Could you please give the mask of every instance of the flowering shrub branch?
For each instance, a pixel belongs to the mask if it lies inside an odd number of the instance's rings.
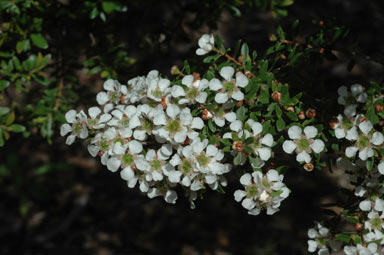
[[[359,84],[352,85],[350,90],[344,86],[339,89],[338,103],[344,107],[344,112],[331,120],[329,129],[316,119],[316,110],[305,106],[301,100],[302,92],[291,97],[289,85],[279,82],[275,74],[276,70],[268,59],[258,58],[255,51],[251,54],[246,43],[242,44],[239,55],[229,55],[230,50],[224,47],[220,38],[205,33],[198,42],[197,56],[208,55],[203,60],[207,67],[203,72],[192,72],[187,61],[181,71],[178,67],[172,68],[173,79],[162,76],[155,69],[146,75],[133,78],[124,85],[115,80],[107,80],[104,84],[104,91],[98,93],[96,98],[99,105],[89,108],[87,112],[71,110],[65,115],[67,122],[61,128],[61,135],[68,135],[66,142],[69,146],[78,138],[88,140],[88,152],[94,157],[99,157],[103,165],[113,172],[120,171],[121,177],[131,189],[136,186],[150,198],[159,196],[169,203],[175,203],[178,197],[177,191],[183,190],[193,209],[196,200],[209,189],[223,192],[228,183],[227,174],[238,174],[241,188],[235,191],[234,198],[252,215],[259,215],[263,209],[269,216],[277,212],[282,201],[289,196],[290,190],[283,182],[286,169],[299,166],[308,171],[327,166],[320,154],[332,150],[338,155],[337,166],[343,168],[348,172],[350,181],[355,187],[356,202],[341,212],[337,225],[329,226],[319,223],[308,231],[308,251],[325,254],[342,249],[345,254],[377,254],[378,245],[383,243],[383,216],[384,206],[382,182],[384,171],[384,164],[382,160],[384,138],[381,125],[383,99],[380,95],[382,88],[374,84],[367,90]],[[355,225],[356,232],[339,232],[345,219]]]

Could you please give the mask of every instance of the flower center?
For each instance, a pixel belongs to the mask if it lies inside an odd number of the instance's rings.
[[[175,120],[173,120],[169,122],[167,126],[168,131],[173,134],[183,130],[182,126],[179,121]]]
[[[122,163],[127,166],[130,165],[132,165],[134,162],[134,156],[130,154],[126,154],[122,156]]]
[[[373,228],[381,230],[382,226],[381,228],[382,223],[381,219],[376,217],[377,218],[375,218],[371,220],[371,225],[372,223]]]
[[[353,123],[351,122],[347,119],[343,119],[342,126],[345,130],[348,130],[352,128],[353,127]]]
[[[303,138],[304,139],[300,139],[297,143],[297,147],[299,150],[300,151],[307,151],[309,147],[309,142],[308,140]]]
[[[267,191],[265,190],[263,190],[261,194],[259,196],[259,200],[263,202],[267,202],[269,199],[269,195]]]
[[[121,127],[122,126],[124,126],[125,127],[129,125],[129,119],[128,118],[124,118],[120,120]]]
[[[79,123],[75,123],[73,126],[74,133],[76,134],[80,134],[82,127],[83,126]]]
[[[360,138],[359,136],[358,142],[358,146],[360,149],[368,147],[369,143],[370,145],[370,140],[369,138],[365,136],[361,136]]]
[[[109,142],[106,140],[102,140],[101,142],[100,140],[99,146],[102,151],[105,151],[109,150],[110,146]]]
[[[152,171],[156,171],[161,170],[161,167],[162,165],[160,160],[153,160],[151,164],[151,169]]]
[[[89,121],[88,119],[88,123],[90,126],[94,126],[97,125],[97,121],[98,123],[97,119],[90,119]]]
[[[249,186],[247,190],[247,196],[250,197],[254,197],[257,193],[257,187],[255,186]]]
[[[194,87],[189,90],[188,91],[186,95],[187,98],[190,99],[195,99],[199,94],[199,90],[195,87]]]
[[[184,161],[183,159],[182,165],[181,163],[180,169],[183,173],[187,174],[191,173],[192,169],[193,169],[192,164],[190,161],[185,159]]]
[[[196,158],[200,166],[204,167],[208,166],[208,165],[210,161],[210,159],[203,153],[199,155]]]
[[[223,85],[224,90],[228,93],[226,94],[232,94],[235,90],[235,84],[232,82],[224,82],[224,87]]]
[[[155,96],[153,97],[160,98],[161,98],[163,94],[163,93],[158,87],[152,94]]]

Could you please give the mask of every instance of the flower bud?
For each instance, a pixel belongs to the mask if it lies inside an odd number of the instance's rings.
[[[375,107],[377,112],[379,112],[383,111],[383,105],[379,104],[378,103]]]
[[[312,108],[308,108],[306,111],[306,116],[309,118],[314,118],[316,115],[316,110]]]
[[[298,115],[299,119],[303,120],[304,119],[306,118],[305,115],[304,111],[300,111]]]
[[[362,231],[364,226],[362,223],[359,222],[355,224],[354,227],[356,230],[357,231]]]
[[[235,141],[232,146],[233,149],[238,152],[242,152],[244,148],[243,147],[243,143],[240,141]]]
[[[252,74],[251,72],[247,70],[245,73],[245,75],[248,79],[249,78],[253,75]]]
[[[338,122],[339,122],[337,118],[332,118],[329,122],[329,125],[333,130]]]
[[[181,73],[178,67],[179,66],[174,65],[173,67],[172,65],[171,72],[172,75],[177,75]]]
[[[204,120],[208,120],[212,118],[213,116],[213,115],[209,110],[205,109],[202,111],[202,119]]]
[[[276,91],[274,92],[273,92],[271,96],[274,101],[280,101],[282,96],[280,92]]]
[[[320,54],[324,54],[324,50],[325,52],[324,48],[320,48],[319,51]]]
[[[294,107],[290,106],[285,109],[288,111],[295,112],[295,111]]]
[[[314,169],[314,165],[312,163],[308,163],[304,165],[304,169],[309,172],[313,170]]]

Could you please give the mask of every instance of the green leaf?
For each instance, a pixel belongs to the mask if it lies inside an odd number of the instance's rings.
[[[293,121],[298,121],[298,117],[297,116],[294,112],[290,111],[289,110],[286,114],[288,118],[292,120]]]
[[[0,91],[6,89],[8,86],[9,88],[10,82],[5,80],[0,80]]]
[[[283,193],[283,190],[280,190],[273,192],[269,194],[271,197],[275,197],[278,196]]]
[[[255,157],[248,157],[250,161],[251,166],[254,168],[261,168],[263,166],[264,162],[258,157],[254,158]]]
[[[368,119],[369,120],[374,124],[378,123],[379,119],[375,112],[375,107],[376,106],[372,105],[368,108],[367,113],[367,115],[366,115]]]
[[[281,118],[279,118],[276,123],[276,126],[278,131],[282,131],[285,127],[286,125],[283,119]]]
[[[214,133],[215,133],[217,129],[216,128],[216,127],[210,118],[208,121],[208,126],[210,130]]]
[[[99,13],[98,9],[95,7],[94,7],[91,12],[89,17],[91,18],[89,19],[95,19]]]
[[[336,239],[337,239],[346,243],[348,243],[351,239],[349,235],[343,234],[337,234],[335,235]]]
[[[10,125],[14,122],[15,118],[15,115],[13,111],[11,114],[9,114],[7,119],[5,123],[8,127]]]
[[[3,131],[1,127],[0,130],[0,147],[4,146],[5,142],[4,143]]]
[[[244,122],[244,121],[246,117],[246,108],[243,106],[242,106],[236,111],[236,115],[237,119],[243,122]]]
[[[21,40],[23,41],[18,41],[16,45],[16,51],[19,55],[24,49],[26,44],[26,40]]]
[[[282,112],[281,108],[277,105],[276,104],[275,111],[276,113],[279,118],[283,117],[282,116]]]
[[[36,61],[36,56],[34,55],[30,55],[27,60],[23,61],[22,65],[25,71],[29,71],[33,69],[35,67]]]
[[[13,124],[7,129],[12,132],[20,133],[25,131],[25,127],[19,124]]]
[[[103,1],[102,3],[102,7],[104,11],[108,14],[114,11],[114,10],[118,10],[119,9],[119,5],[114,2],[110,1]]]
[[[0,106],[0,116],[4,115],[10,112],[10,109],[7,107]]]
[[[245,43],[244,43],[241,48],[241,55],[243,55],[247,58],[249,55],[249,49],[247,44]]]
[[[44,37],[40,34],[31,34],[30,37],[31,39],[33,44],[38,47],[42,49],[46,49],[48,48],[48,44]]]
[[[242,161],[243,162],[245,158],[245,157],[243,153],[241,152],[237,152],[237,154],[234,159],[234,164],[236,165],[240,165]]]

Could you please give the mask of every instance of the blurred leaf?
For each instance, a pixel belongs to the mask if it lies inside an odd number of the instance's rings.
[[[19,124],[12,124],[8,129],[8,130],[13,132],[20,133],[25,131],[25,127]]]
[[[9,88],[10,82],[6,80],[0,80],[0,91],[6,89],[8,86]]]
[[[31,39],[33,44],[38,47],[42,49],[46,49],[48,48],[48,44],[44,37],[40,34],[31,34],[30,37]]]
[[[4,115],[10,112],[10,109],[7,107],[0,106],[0,116]]]

